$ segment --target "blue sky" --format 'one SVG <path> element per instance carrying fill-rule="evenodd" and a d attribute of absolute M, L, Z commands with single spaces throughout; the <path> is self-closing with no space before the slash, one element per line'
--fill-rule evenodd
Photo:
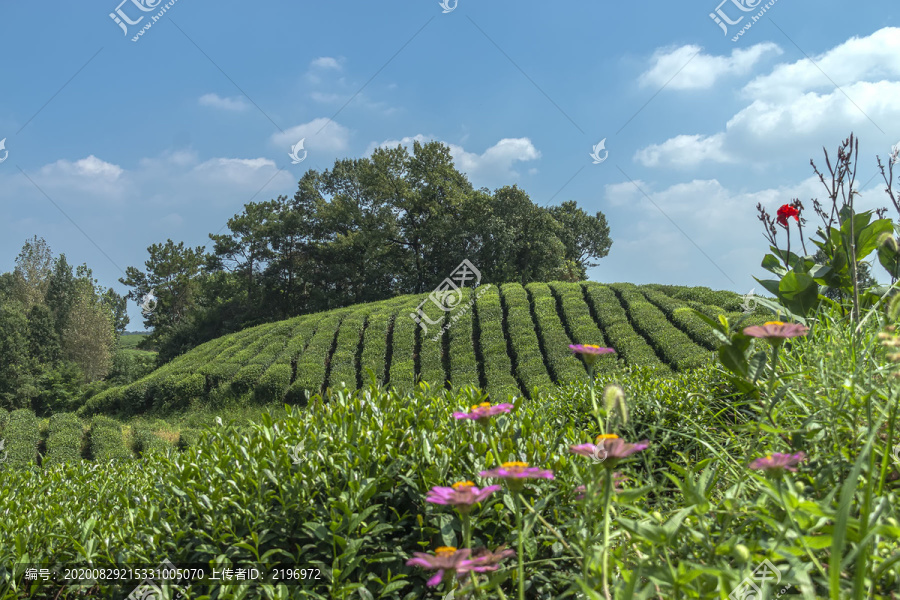
<path fill-rule="evenodd" d="M 832 152 L 852 130 L 860 139 L 861 208 L 888 207 L 897 220 L 876 167 L 875 154 L 885 159 L 900 139 L 900 26 L 897 3 L 879 0 L 855 5 L 829 0 L 814 4 L 777 0 L 753 23 L 767 2 L 736 0 L 685 3 L 483 2 L 460 0 L 446 13 L 437 0 L 384 3 L 303 3 L 176 0 L 135 42 L 131 39 L 167 4 L 159 0 L 115 0 L 89 4 L 0 3 L 0 34 L 6 54 L 0 74 L 0 136 L 9 154 L 0 165 L 0 271 L 8 271 L 25 240 L 37 234 L 76 265 L 86 261 L 103 284 L 127 292 L 117 281 L 127 265 L 143 267 L 148 245 L 168 239 L 204 246 L 245 203 L 293 194 L 305 169 L 329 169 L 338 158 L 367 156 L 378 145 L 434 139 L 450 144 L 456 165 L 477 188 L 518 184 L 541 206 L 575 200 L 586 210 L 606 213 L 614 242 L 609 255 L 588 275 L 595 281 L 700 285 L 746 293 L 767 273 L 758 265 L 767 248 L 754 208 L 759 201 L 772 212 L 796 196 L 805 203 L 812 228 L 819 223 L 809 200 L 826 196 L 809 165 L 810 157 L 824 170 L 823 145 Z M 288 152 L 302 137 L 307 155 L 301 164 L 292 164 Z M 595 165 L 589 152 L 604 138 L 608 157 Z M 718 9 L 733 22 L 726 33 L 708 16 Z M 134 23 L 125 32 L 109 15 L 118 11 Z M 131 302 L 131 329 L 142 329 L 139 308 Z"/>

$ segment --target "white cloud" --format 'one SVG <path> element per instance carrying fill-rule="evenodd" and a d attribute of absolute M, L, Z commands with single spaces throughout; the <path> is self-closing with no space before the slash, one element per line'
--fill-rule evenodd
<path fill-rule="evenodd" d="M 536 160 L 542 155 L 528 138 L 504 138 L 481 154 L 466 151 L 462 146 L 446 142 L 441 142 L 448 146 L 456 168 L 467 175 L 476 187 L 483 185 L 508 185 L 521 176 L 513 169 L 514 163 Z M 425 143 L 436 138 L 418 134 L 416 136 L 370 144 L 365 154 L 369 156 L 375 148 L 394 148 L 401 144 L 411 150 L 414 141 Z"/>
<path fill-rule="evenodd" d="M 276 133 L 269 140 L 274 144 L 289 149 L 301 139 L 305 138 L 304 148 L 311 153 L 336 153 L 346 151 L 349 146 L 349 129 L 327 118 L 317 118 L 310 122 L 292 127 L 282 133 Z"/>
<path fill-rule="evenodd" d="M 639 85 L 658 87 L 665 86 L 670 89 L 707 89 L 712 87 L 719 78 L 728 75 L 744 75 L 767 54 L 779 55 L 783 52 L 775 43 L 767 42 L 752 46 L 746 49 L 734 49 L 730 56 L 715 56 L 701 53 L 701 47 L 694 45 L 687 45 L 672 49 L 658 50 L 652 57 L 652 66 L 639 77 Z"/>
<path fill-rule="evenodd" d="M 249 105 L 242 96 L 223 98 L 214 93 L 209 93 L 200 97 L 198 101 L 201 106 L 206 106 L 223 110 L 232 111 L 242 111 L 248 108 Z"/>
<path fill-rule="evenodd" d="M 41 169 L 43 173 L 52 175 L 56 173 L 81 177 L 87 179 L 92 179 L 106 181 L 115 181 L 122 175 L 123 169 L 117 165 L 106 162 L 91 154 L 89 157 L 72 162 L 65 160 L 60 160 L 55 163 L 46 166 Z"/>
<path fill-rule="evenodd" d="M 341 65 L 338 59 L 331 57 L 319 57 L 311 61 L 310 67 L 314 68 L 325 69 L 341 70 Z"/>
<path fill-rule="evenodd" d="M 853 130 L 861 140 L 880 140 L 887 129 L 900 120 L 900 49 L 900 28 L 884 28 L 865 38 L 853 38 L 813 59 L 828 76 L 807 59 L 775 66 L 769 74 L 758 77 L 741 90 L 750 102 L 729 119 L 722 131 L 707 135 L 680 135 L 639 150 L 633 158 L 644 165 L 680 168 L 695 167 L 703 163 L 742 163 L 759 166 L 783 161 L 814 148 L 835 146 Z M 837 90 L 829 77 L 841 86 Z"/>
<path fill-rule="evenodd" d="M 119 166 L 102 160 L 93 155 L 73 162 L 63 159 L 41 167 L 35 181 L 53 197 L 64 199 L 72 198 L 80 192 L 87 193 L 92 204 L 99 199 L 117 201 L 124 197 L 131 185 L 124 170 Z"/>

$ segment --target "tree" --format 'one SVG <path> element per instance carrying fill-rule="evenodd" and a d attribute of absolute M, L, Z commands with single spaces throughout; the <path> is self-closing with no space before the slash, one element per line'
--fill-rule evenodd
<path fill-rule="evenodd" d="M 22 303 L 15 301 L 6 301 L 0 304 L 0 406 L 11 410 L 28 407 L 28 392 L 33 389 L 32 361 L 29 355 L 28 324 Z"/>
<path fill-rule="evenodd" d="M 77 281 L 76 293 L 69 319 L 62 338 L 64 358 L 76 364 L 84 374 L 88 382 L 102 379 L 110 371 L 116 340 L 114 316 L 107 306 L 102 303 L 89 279 L 81 278 Z"/>
<path fill-rule="evenodd" d="M 48 289 L 53 262 L 52 252 L 44 239 L 36 236 L 26 242 L 16 260 L 16 264 L 13 274 L 15 281 L 16 296 L 24 304 L 26 311 L 36 304 L 43 303 Z"/>
<path fill-rule="evenodd" d="M 612 243 L 609 236 L 610 230 L 604 214 L 599 210 L 593 218 L 582 209 L 573 201 L 568 201 L 560 205 L 549 209 L 550 214 L 561 225 L 563 233 L 561 240 L 566 248 L 566 260 L 576 262 L 581 272 L 581 279 L 586 279 L 586 269 L 598 266 L 593 260 L 607 256 Z"/>

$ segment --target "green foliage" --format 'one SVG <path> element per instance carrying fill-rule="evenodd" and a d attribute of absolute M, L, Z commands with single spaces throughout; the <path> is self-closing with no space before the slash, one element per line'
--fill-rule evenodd
<path fill-rule="evenodd" d="M 502 305 L 505 311 L 507 328 L 511 344 L 517 375 L 530 396 L 536 388 L 543 389 L 551 387 L 553 383 L 546 369 L 536 332 L 536 327 L 532 318 L 530 304 L 525 289 L 516 284 L 504 284 L 501 288 Z"/>
<path fill-rule="evenodd" d="M 180 434 L 179 438 L 178 447 L 182 450 L 195 447 L 198 443 L 202 436 L 202 432 L 195 428 L 182 428 L 179 433 Z"/>
<path fill-rule="evenodd" d="M 585 367 L 573 354 L 568 346 L 573 343 L 566 333 L 557 310 L 557 303 L 547 284 L 533 283 L 526 287 L 529 294 L 538 331 L 550 371 L 557 383 L 567 383 L 584 379 L 586 375 Z"/>
<path fill-rule="evenodd" d="M 671 324 L 666 318 L 665 314 L 652 304 L 631 284 L 614 284 L 610 286 L 621 298 L 639 332 L 649 340 L 667 363 L 679 371 L 698 367 L 708 364 L 710 359 L 708 351 L 696 345 L 692 339 Z"/>
<path fill-rule="evenodd" d="M 409 315 L 415 312 L 417 306 L 422 301 L 422 297 L 412 297 L 398 309 L 393 322 L 391 341 L 391 362 L 388 380 L 389 385 L 399 390 L 409 390 L 414 386 L 416 377 L 415 364 L 415 341 L 417 324 Z"/>
<path fill-rule="evenodd" d="M 132 436 L 132 448 L 135 454 L 143 458 L 153 453 L 158 452 L 164 453 L 173 446 L 167 441 L 154 433 L 151 427 L 141 426 L 133 429 Z"/>
<path fill-rule="evenodd" d="M 0 433 L 2 433 L 8 422 L 10 414 L 6 409 L 0 407 Z"/>
<path fill-rule="evenodd" d="M 604 337 L 590 313 L 590 309 L 585 301 L 581 285 L 577 283 L 567 283 L 557 282 L 550 285 L 551 290 L 558 299 L 558 304 L 561 308 L 561 312 L 565 325 L 571 333 L 573 344 L 589 344 L 604 347 L 610 347 Z M 594 368 L 594 373 L 610 372 L 619 368 L 623 365 L 623 361 L 614 356 L 610 356 L 598 361 Z"/>
<path fill-rule="evenodd" d="M 637 333 L 632 325 L 625 307 L 621 304 L 613 291 L 608 287 L 591 282 L 586 282 L 583 286 L 587 300 L 610 346 L 614 348 L 619 356 L 623 357 L 628 365 L 645 365 L 654 370 L 664 373 L 671 370 L 669 366 L 662 362 L 643 336 Z"/>
<path fill-rule="evenodd" d="M 476 293 L 475 313 L 478 321 L 480 333 L 479 341 L 484 364 L 484 371 L 487 384 L 486 391 L 494 402 L 505 401 L 509 395 L 522 395 L 516 380 L 512 375 L 513 369 L 507 346 L 507 337 L 503 329 L 503 314 L 499 290 L 495 285 L 485 289 L 479 287 Z"/>
<path fill-rule="evenodd" d="M 367 319 L 372 309 L 372 305 L 366 305 L 348 315 L 341 324 L 338 334 L 336 349 L 330 360 L 330 374 L 328 385 L 335 388 L 340 388 L 343 382 L 350 389 L 357 389 L 357 371 L 356 358 L 362 338 Z"/>
<path fill-rule="evenodd" d="M 263 375 L 260 379 L 254 391 L 257 402 L 269 404 L 274 403 L 280 403 L 284 398 L 291 384 L 291 376 L 292 374 L 291 365 L 281 363 L 272 365 Z"/>
<path fill-rule="evenodd" d="M 700 319 L 684 304 L 671 299 L 659 292 L 643 290 L 644 296 L 665 314 L 668 319 L 684 332 L 695 342 L 713 350 L 717 348 L 719 340 L 710 328 L 707 323 Z"/>
<path fill-rule="evenodd" d="M 18 409 L 10 413 L 8 422 L 3 431 L 3 438 L 5 442 L 5 449 L 8 454 L 6 465 L 13 467 L 22 467 L 31 464 L 37 464 L 38 456 L 38 444 L 40 440 L 39 423 L 34 413 L 26 409 Z"/>
<path fill-rule="evenodd" d="M 46 444 L 46 453 L 42 461 L 42 466 L 46 468 L 56 463 L 77 462 L 81 460 L 82 452 L 82 444 L 84 432 L 82 422 L 74 413 L 59 413 L 51 416 L 49 420 L 49 433 Z"/>
<path fill-rule="evenodd" d="M 461 389 L 466 386 L 479 386 L 478 366 L 474 350 L 473 339 L 473 317 L 471 308 L 469 304 L 473 297 L 472 289 L 464 288 L 462 296 L 458 306 L 452 313 L 447 322 L 450 326 L 445 335 L 449 335 L 449 342 L 450 354 L 449 358 L 450 368 L 450 382 L 454 389 Z"/>
<path fill-rule="evenodd" d="M 125 443 L 120 423 L 106 416 L 99 415 L 92 418 L 89 434 L 89 446 L 92 459 L 98 462 L 106 462 L 112 460 L 117 460 L 133 458 L 132 454 Z"/>
<path fill-rule="evenodd" d="M 288 392 L 288 400 L 292 402 L 298 402 L 303 400 L 307 394 L 315 394 L 322 390 L 325 383 L 326 365 L 330 359 L 336 336 L 339 326 L 349 311 L 345 309 L 329 312 L 321 321 L 315 334 L 297 362 L 296 377 Z"/>

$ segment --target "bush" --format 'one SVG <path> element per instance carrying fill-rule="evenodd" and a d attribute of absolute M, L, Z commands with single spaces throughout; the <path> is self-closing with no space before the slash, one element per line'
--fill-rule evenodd
<path fill-rule="evenodd" d="M 194 428 L 182 428 L 179 433 L 179 439 L 177 447 L 182 450 L 185 450 L 189 448 L 196 447 L 198 442 L 201 438 L 202 432 Z"/>
<path fill-rule="evenodd" d="M 535 389 L 546 389 L 551 387 L 553 383 L 546 368 L 536 332 L 536 327 L 532 318 L 530 304 L 525 290 L 521 285 L 510 283 L 501 286 L 501 304 L 505 312 L 508 332 L 511 343 L 518 376 L 531 398 Z"/>
<path fill-rule="evenodd" d="M 167 441 L 154 434 L 152 430 L 146 426 L 139 426 L 134 429 L 133 434 L 133 450 L 137 456 L 144 457 L 155 452 L 163 452 L 172 447 Z"/>
<path fill-rule="evenodd" d="M 478 367 L 474 349 L 473 320 L 472 308 L 469 303 L 473 296 L 472 290 L 468 288 L 462 288 L 463 298 L 454 310 L 450 312 L 447 323 L 449 328 L 444 335 L 449 335 L 450 362 L 450 380 L 452 387 L 458 390 L 466 386 L 480 386 Z"/>
<path fill-rule="evenodd" d="M 585 282 L 582 286 L 589 306 L 602 329 L 608 342 L 625 361 L 626 365 L 641 366 L 647 366 L 656 371 L 662 373 L 671 372 L 669 366 L 662 362 L 653 349 L 642 336 L 635 331 L 630 322 L 625 310 L 611 289 L 593 282 Z"/>
<path fill-rule="evenodd" d="M 569 346 L 573 342 L 566 333 L 558 313 L 556 301 L 547 285 L 543 283 L 532 283 L 525 287 L 531 298 L 533 312 L 538 328 L 538 335 L 542 338 L 544 351 L 551 371 L 556 382 L 562 384 L 585 379 L 587 375 L 584 365 L 572 352 Z"/>
<path fill-rule="evenodd" d="M 399 390 L 410 390 L 415 384 L 415 337 L 418 326 L 410 316 L 422 300 L 423 296 L 415 296 L 407 299 L 406 303 L 401 305 L 394 319 L 391 340 L 391 354 L 390 371 L 387 380 L 389 385 Z"/>
<path fill-rule="evenodd" d="M 84 433 L 82 421 L 73 413 L 59 413 L 51 416 L 49 420 L 49 433 L 46 445 L 47 452 L 42 462 L 43 466 L 67 462 L 76 462 L 81 460 L 83 437 Z"/>
<path fill-rule="evenodd" d="M 338 334 L 336 349 L 330 360 L 330 372 L 329 381 L 325 384 L 338 389 L 343 381 L 347 386 L 351 390 L 357 389 L 357 375 L 356 354 L 362 340 L 363 332 L 368 316 L 373 310 L 372 305 L 366 305 L 350 314 L 341 324 Z"/>
<path fill-rule="evenodd" d="M 415 304 L 410 308 L 410 297 L 406 296 L 382 303 L 379 309 L 370 315 L 368 325 L 363 336 L 363 349 L 360 361 L 360 371 L 362 375 L 363 382 L 369 382 L 368 370 L 373 370 L 378 383 L 384 383 L 386 378 L 387 352 L 387 337 L 389 329 L 396 324 L 396 319 L 401 317 L 404 312 L 410 312 L 415 309 Z"/>
<path fill-rule="evenodd" d="M 507 346 L 507 338 L 503 329 L 503 313 L 500 300 L 499 289 L 495 286 L 481 286 L 476 291 L 475 315 L 480 333 L 479 339 L 487 386 L 486 391 L 494 401 L 503 401 L 510 395 L 521 395 L 518 384 L 512 374 L 513 369 Z"/>
<path fill-rule="evenodd" d="M 33 412 L 27 409 L 16 409 L 10 414 L 8 423 L 4 429 L 3 438 L 5 442 L 5 450 L 8 454 L 8 460 L 6 464 L 16 467 L 21 467 L 38 463 L 38 445 L 40 440 L 39 421 Z"/>
<path fill-rule="evenodd" d="M 94 460 L 100 462 L 133 458 L 125 443 L 120 423 L 103 415 L 93 417 L 89 434 L 91 455 Z"/>
<path fill-rule="evenodd" d="M 326 363 L 329 359 L 334 342 L 336 333 L 344 317 L 349 313 L 348 309 L 331 311 L 324 317 L 306 349 L 298 360 L 295 382 L 288 391 L 288 400 L 292 402 L 298 402 L 303 400 L 307 391 L 312 394 L 320 392 L 325 382 Z"/>
<path fill-rule="evenodd" d="M 0 408 L 0 433 L 2 433 L 6 426 L 8 422 L 9 418 L 9 412 L 4 408 Z"/>
<path fill-rule="evenodd" d="M 645 289 L 641 292 L 649 301 L 662 311 L 668 318 L 694 341 L 710 350 L 716 349 L 720 343 L 710 326 L 692 312 L 683 302 L 675 300 L 660 292 Z"/>
<path fill-rule="evenodd" d="M 274 364 L 266 371 L 260 379 L 255 389 L 256 402 L 263 403 L 281 402 L 290 386 L 292 370 L 290 364 Z"/>

